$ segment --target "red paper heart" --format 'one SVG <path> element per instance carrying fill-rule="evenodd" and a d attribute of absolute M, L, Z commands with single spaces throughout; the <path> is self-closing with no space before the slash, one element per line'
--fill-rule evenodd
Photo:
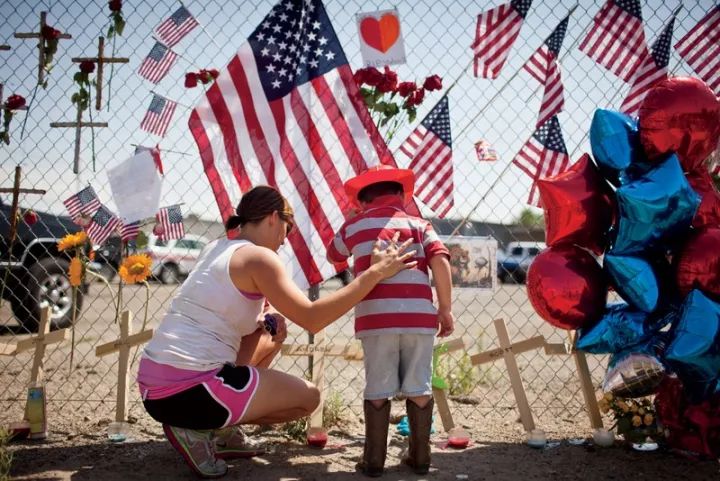
<path fill-rule="evenodd" d="M 396 42 L 400 34 L 400 25 L 397 16 L 391 13 L 387 13 L 378 20 L 373 17 L 368 17 L 362 20 L 360 26 L 361 34 L 364 41 L 370 46 L 384 53 L 388 51 Z"/>

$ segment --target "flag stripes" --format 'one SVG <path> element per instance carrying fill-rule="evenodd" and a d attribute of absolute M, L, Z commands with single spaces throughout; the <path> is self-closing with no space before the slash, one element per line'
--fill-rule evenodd
<path fill-rule="evenodd" d="M 676 43 L 675 48 L 679 54 L 708 85 L 714 91 L 716 95 L 720 95 L 720 5 L 716 4 L 714 8 L 689 31 L 681 40 Z"/>
<path fill-rule="evenodd" d="M 175 111 L 177 103 L 154 93 L 150 106 L 143 119 L 140 125 L 141 129 L 154 134 L 164 137 L 166 134 Z"/>
<path fill-rule="evenodd" d="M 172 47 L 178 43 L 190 32 L 200 24 L 185 7 L 181 6 L 168 18 L 162 22 L 156 27 L 155 31 L 157 35 L 167 46 Z"/>
<path fill-rule="evenodd" d="M 151 82 L 156 84 L 165 77 L 177 59 L 177 55 L 170 49 L 157 41 L 148 55 L 143 61 L 138 70 L 138 74 Z"/>

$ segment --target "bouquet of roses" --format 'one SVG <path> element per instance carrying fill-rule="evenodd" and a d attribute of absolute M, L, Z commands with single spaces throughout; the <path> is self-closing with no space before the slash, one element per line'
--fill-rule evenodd
<path fill-rule="evenodd" d="M 23 108 L 26 104 L 25 98 L 19 95 L 10 95 L 7 99 L 0 107 L 2 107 L 3 117 L 3 128 L 0 132 L 0 140 L 6 144 L 10 144 L 10 123 L 16 110 Z"/>
<path fill-rule="evenodd" d="M 610 393 L 605 393 L 602 398 L 598 401 L 598 405 L 602 413 L 612 413 L 615 422 L 612 428 L 617 428 L 617 433 L 623 436 L 627 442 L 638 443 L 643 443 L 649 438 L 653 440 L 661 439 L 662 433 L 658 426 L 654 405 L 649 398 L 629 399 L 620 398 Z"/>

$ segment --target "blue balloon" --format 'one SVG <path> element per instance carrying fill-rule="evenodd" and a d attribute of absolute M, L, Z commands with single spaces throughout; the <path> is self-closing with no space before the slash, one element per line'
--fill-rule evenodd
<path fill-rule="evenodd" d="M 657 308 L 660 289 L 654 269 L 648 261 L 640 257 L 624 256 L 608 253 L 604 258 L 603 265 L 609 276 L 615 289 L 628 304 L 637 309 L 648 313 L 653 311 Z"/>
<path fill-rule="evenodd" d="M 617 255 L 640 253 L 647 249 L 654 250 L 664 249 L 683 236 L 688 230 L 693 217 L 701 199 L 690 186 L 683 172 L 677 156 L 673 154 L 660 164 L 631 182 L 618 188 L 616 192 L 619 214 L 614 243 L 610 252 Z"/>
<path fill-rule="evenodd" d="M 700 392 L 702 397 L 716 390 L 720 376 L 720 304 L 713 301 L 696 289 L 688 295 L 682 307 L 679 320 L 672 332 L 674 336 L 665 354 L 666 360 L 676 371 L 685 386 L 696 392 Z"/>
<path fill-rule="evenodd" d="M 614 354 L 631 348 L 635 345 L 648 340 L 668 322 L 668 317 L 651 316 L 647 313 L 632 308 L 626 303 L 608 305 L 605 313 L 599 322 L 590 328 L 583 328 L 578 330 L 577 349 L 590 353 L 599 354 Z"/>
<path fill-rule="evenodd" d="M 593 117 L 590 129 L 590 142 L 593 155 L 600 169 L 609 175 L 611 181 L 616 181 L 619 173 L 629 168 L 639 149 L 639 137 L 637 121 L 620 112 L 601 109 L 597 109 Z"/>

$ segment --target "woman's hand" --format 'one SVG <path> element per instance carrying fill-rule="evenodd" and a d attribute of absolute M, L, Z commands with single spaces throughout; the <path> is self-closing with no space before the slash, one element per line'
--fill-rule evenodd
<path fill-rule="evenodd" d="M 408 261 L 415 255 L 416 251 L 412 251 L 403 253 L 408 246 L 412 244 L 413 240 L 409 239 L 398 246 L 397 242 L 401 233 L 396 232 L 390 242 L 385 249 L 381 249 L 382 241 L 378 240 L 374 243 L 371 258 L 371 265 L 375 266 L 383 279 L 391 277 L 403 270 L 413 268 L 417 265 L 417 261 Z"/>
<path fill-rule="evenodd" d="M 272 334 L 268 328 L 268 325 L 265 319 L 261 320 L 258 320 L 258 326 L 272 335 L 272 341 L 278 343 L 283 343 L 287 336 L 287 332 L 286 319 L 283 315 L 277 312 L 266 312 L 263 317 L 267 316 L 271 316 L 274 320 L 273 325 L 275 333 L 276 334 Z"/>

